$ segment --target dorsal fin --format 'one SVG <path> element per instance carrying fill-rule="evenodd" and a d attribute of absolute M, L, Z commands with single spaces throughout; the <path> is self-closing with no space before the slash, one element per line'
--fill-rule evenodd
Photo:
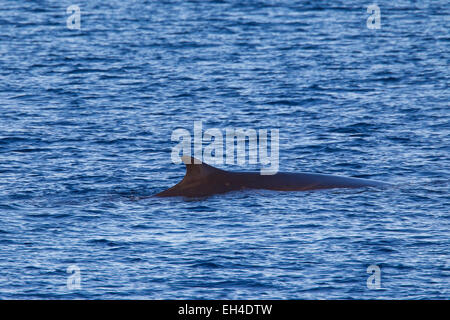
<path fill-rule="evenodd" d="M 201 162 L 201 160 L 199 160 L 193 157 L 189 156 L 182 156 L 181 158 L 182 160 L 186 166 L 186 174 L 183 180 L 187 180 L 200 179 L 205 177 L 212 173 L 223 171 L 221 170 Z"/>
<path fill-rule="evenodd" d="M 193 196 L 197 194 L 196 187 L 204 184 L 204 180 L 214 173 L 224 173 L 225 171 L 216 168 L 206 164 L 197 159 L 190 156 L 185 156 L 181 157 L 186 166 L 186 173 L 183 179 L 179 183 L 172 187 L 164 191 L 157 194 L 156 196 L 164 197 L 171 196 L 178 196 L 189 195 Z"/>

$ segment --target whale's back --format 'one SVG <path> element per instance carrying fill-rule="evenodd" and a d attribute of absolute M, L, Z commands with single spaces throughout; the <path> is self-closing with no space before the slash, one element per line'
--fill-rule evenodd
<path fill-rule="evenodd" d="M 182 159 L 186 166 L 186 173 L 182 181 L 170 188 L 155 195 L 161 197 L 183 196 L 184 197 L 202 197 L 236 190 L 253 189 L 263 189 L 281 191 L 300 191 L 324 189 L 339 188 L 383 187 L 389 185 L 382 182 L 366 179 L 311 173 L 279 173 L 272 175 L 262 175 L 256 172 L 230 172 L 219 169 L 203 163 L 192 157 L 184 156 Z"/>

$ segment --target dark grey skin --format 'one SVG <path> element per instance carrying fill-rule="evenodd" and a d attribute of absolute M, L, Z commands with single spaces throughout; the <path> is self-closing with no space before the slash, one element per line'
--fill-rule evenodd
<path fill-rule="evenodd" d="M 187 197 L 204 197 L 238 190 L 253 189 L 261 189 L 281 191 L 302 191 L 323 189 L 340 188 L 387 187 L 389 184 L 377 181 L 365 179 L 320 174 L 302 173 L 277 173 L 273 175 L 262 175 L 258 172 L 230 172 L 215 168 L 191 157 L 182 157 L 183 161 L 186 165 L 186 174 L 182 181 L 170 188 L 155 195 L 159 197 L 174 197 L 178 196 Z"/>

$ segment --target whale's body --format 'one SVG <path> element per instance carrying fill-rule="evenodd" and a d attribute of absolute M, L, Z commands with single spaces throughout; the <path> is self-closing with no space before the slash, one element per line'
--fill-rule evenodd
<path fill-rule="evenodd" d="M 202 197 L 239 190 L 252 189 L 261 189 L 281 191 L 302 191 L 323 189 L 340 188 L 384 187 L 389 185 L 379 181 L 358 178 L 335 176 L 331 175 L 308 173 L 277 173 L 273 175 L 262 175 L 258 172 L 229 172 L 213 167 L 191 157 L 184 156 L 182 159 L 186 166 L 186 174 L 182 181 L 170 188 L 157 194 L 158 197 L 173 197 L 177 196 L 188 197 Z"/>

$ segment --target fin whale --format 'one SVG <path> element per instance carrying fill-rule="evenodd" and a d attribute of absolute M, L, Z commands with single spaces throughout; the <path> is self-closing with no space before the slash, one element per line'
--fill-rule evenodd
<path fill-rule="evenodd" d="M 262 175 L 258 172 L 230 172 L 213 167 L 202 162 L 190 156 L 183 156 L 182 159 L 186 167 L 186 173 L 182 181 L 170 188 L 155 195 L 159 197 L 174 197 L 178 196 L 187 197 L 204 197 L 238 190 L 253 189 L 261 189 L 281 191 L 302 191 L 323 189 L 340 188 L 384 187 L 390 185 L 383 182 L 365 179 L 312 173 L 277 173 L 273 175 Z"/>

